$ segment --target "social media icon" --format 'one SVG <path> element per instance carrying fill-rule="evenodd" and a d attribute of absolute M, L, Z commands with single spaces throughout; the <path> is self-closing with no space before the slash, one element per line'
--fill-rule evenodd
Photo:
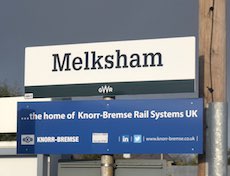
<path fill-rule="evenodd" d="M 136 143 L 142 143 L 142 135 L 134 135 L 133 138 L 133 142 Z"/>
<path fill-rule="evenodd" d="M 122 138 L 122 143 L 128 143 L 129 141 L 129 135 L 123 135 Z"/>

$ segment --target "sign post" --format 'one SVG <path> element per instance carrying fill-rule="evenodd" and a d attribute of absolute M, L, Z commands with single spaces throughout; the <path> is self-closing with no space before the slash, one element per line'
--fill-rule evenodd
<path fill-rule="evenodd" d="M 114 170 L 114 159 L 113 155 L 101 155 L 101 176 L 111 176 L 115 175 L 113 174 Z M 108 100 L 109 101 L 115 99 L 115 97 L 104 97 L 104 100 Z"/>
<path fill-rule="evenodd" d="M 201 72 L 203 72 L 203 79 L 200 80 L 201 84 L 200 95 L 204 98 L 205 106 L 214 106 L 211 104 L 220 103 L 218 102 L 227 103 L 227 72 L 226 41 L 227 37 L 226 28 L 226 16 L 227 0 L 217 0 L 219 1 L 211 0 L 199 0 L 199 56 L 204 64 Z M 198 176 L 203 176 L 212 174 L 216 175 L 220 175 L 227 176 L 227 162 L 225 162 L 223 166 L 223 161 L 227 161 L 227 146 L 225 142 L 227 134 L 227 126 L 222 126 L 220 129 L 217 124 L 213 130 L 221 133 L 217 136 L 209 136 L 213 138 L 208 140 L 219 140 L 220 145 L 217 145 L 210 153 L 209 161 L 207 161 L 207 152 L 199 156 Z M 206 173 L 207 169 L 207 163 L 215 163 L 215 173 Z M 220 122 L 226 121 L 227 116 L 217 116 L 220 118 Z M 221 151 L 220 155 L 217 155 L 216 150 Z M 203 130 L 205 131 L 207 130 L 206 123 Z M 207 113 L 203 119 L 208 118 Z M 225 110 L 221 112 L 224 114 Z M 203 142 L 206 143 L 206 140 Z"/>
<path fill-rule="evenodd" d="M 89 43 L 34 47 L 27 47 L 25 53 L 25 92 L 27 96 L 37 98 L 45 97 L 106 96 L 121 96 L 146 94 L 143 98 L 155 94 L 169 96 L 177 94 L 181 97 L 185 94 L 190 94 L 186 97 L 198 97 L 198 93 L 196 69 L 196 51 L 197 23 L 197 2 L 186 2 L 179 0 L 165 6 L 165 2 L 159 1 L 150 6 L 146 4 L 139 9 L 140 2 L 135 2 L 135 6 L 138 7 L 140 13 L 151 10 L 151 13 L 136 16 L 137 24 L 122 28 L 122 32 L 129 34 L 124 36 L 119 34 L 120 28 L 117 24 L 120 20 L 116 11 L 110 14 L 114 20 L 110 20 L 113 28 L 109 37 L 112 42 Z M 59 104 L 55 102 L 48 105 L 40 104 L 38 108 L 35 104 L 19 104 L 19 121 L 18 152 L 35 153 L 63 153 L 67 152 L 76 153 L 99 153 L 108 156 L 114 153 L 136 153 L 140 152 L 159 153 L 202 153 L 202 135 L 200 129 L 202 116 L 200 106 L 200 100 L 190 100 L 186 101 L 176 100 L 164 101 L 164 106 L 160 101 L 118 101 L 122 106 L 115 103 L 93 102 L 89 101 L 87 105 L 77 102 Z M 108 24 L 101 20 L 96 20 L 95 26 L 101 31 L 95 38 L 89 38 L 82 33 L 76 41 L 105 41 L 109 38 L 103 34 L 107 30 Z M 180 14 L 184 9 L 192 7 L 192 12 L 185 15 Z M 80 18 L 78 26 L 84 26 L 86 19 Z M 120 5 L 118 1 L 116 4 L 127 13 L 125 4 Z M 79 9 L 81 13 L 91 16 L 94 12 L 85 13 L 85 9 Z M 90 17 L 86 24 L 94 24 L 90 19 L 95 19 Z M 175 106 L 176 103 L 186 104 L 187 106 Z M 109 161 L 102 161 L 102 164 L 111 165 Z M 128 38 L 136 40 L 119 41 L 112 40 L 123 40 Z M 109 4 L 108 9 L 114 5 Z M 89 109 L 85 107 L 92 107 L 95 109 Z M 133 31 L 132 35 L 130 31 L 131 27 Z M 66 151 L 60 151 L 64 147 Z M 185 20 L 190 22 L 185 24 Z M 156 39 L 146 39 L 150 37 Z M 23 131 L 26 127 L 31 127 Z M 114 126 L 119 127 L 115 130 Z"/>

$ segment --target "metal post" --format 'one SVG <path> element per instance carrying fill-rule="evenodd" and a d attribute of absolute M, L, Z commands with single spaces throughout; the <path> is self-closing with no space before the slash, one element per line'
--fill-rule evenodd
<path fill-rule="evenodd" d="M 112 155 L 102 155 L 101 158 L 101 176 L 113 176 L 114 164 L 114 160 Z"/>
<path fill-rule="evenodd" d="M 49 156 L 40 154 L 38 155 L 37 156 L 37 176 L 47 176 L 48 174 L 48 157 Z"/>
<path fill-rule="evenodd" d="M 49 170 L 50 175 L 48 176 L 57 176 L 58 174 L 58 163 L 59 159 L 62 159 L 62 156 L 60 155 L 50 155 L 50 172 Z"/>
<path fill-rule="evenodd" d="M 209 162 L 208 171 L 210 176 L 227 176 L 227 167 L 228 169 L 227 160 L 227 131 L 227 103 L 217 102 L 213 103 L 209 103 L 208 116 L 209 114 L 208 120 L 208 124 L 209 124 L 208 128 L 208 132 L 209 140 L 208 138 L 209 144 L 209 151 L 208 164 Z"/>
<path fill-rule="evenodd" d="M 114 160 L 113 155 L 102 155 L 101 158 L 101 176 L 113 176 L 114 166 Z M 105 97 L 102 99 L 107 100 L 112 100 L 116 98 L 114 97 Z"/>
<path fill-rule="evenodd" d="M 164 154 L 160 154 L 160 160 L 163 160 L 164 158 Z"/>

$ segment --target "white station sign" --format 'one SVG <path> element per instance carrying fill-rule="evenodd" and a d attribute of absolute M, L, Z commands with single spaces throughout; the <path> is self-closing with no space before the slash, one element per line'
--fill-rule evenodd
<path fill-rule="evenodd" d="M 195 37 L 180 37 L 176 38 L 151 39 L 143 40 L 136 40 L 92 43 L 60 45 L 52 46 L 27 47 L 25 51 L 25 93 L 33 93 L 33 97 L 55 97 L 72 96 L 111 95 L 144 94 L 167 93 L 194 92 L 196 56 Z"/>

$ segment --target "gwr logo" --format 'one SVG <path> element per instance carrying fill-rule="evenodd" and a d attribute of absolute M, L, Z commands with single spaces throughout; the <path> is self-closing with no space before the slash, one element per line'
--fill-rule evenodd
<path fill-rule="evenodd" d="M 105 86 L 100 86 L 102 87 L 98 88 L 98 92 L 101 93 L 112 93 L 113 92 L 113 88 L 111 86 L 103 85 Z"/>

